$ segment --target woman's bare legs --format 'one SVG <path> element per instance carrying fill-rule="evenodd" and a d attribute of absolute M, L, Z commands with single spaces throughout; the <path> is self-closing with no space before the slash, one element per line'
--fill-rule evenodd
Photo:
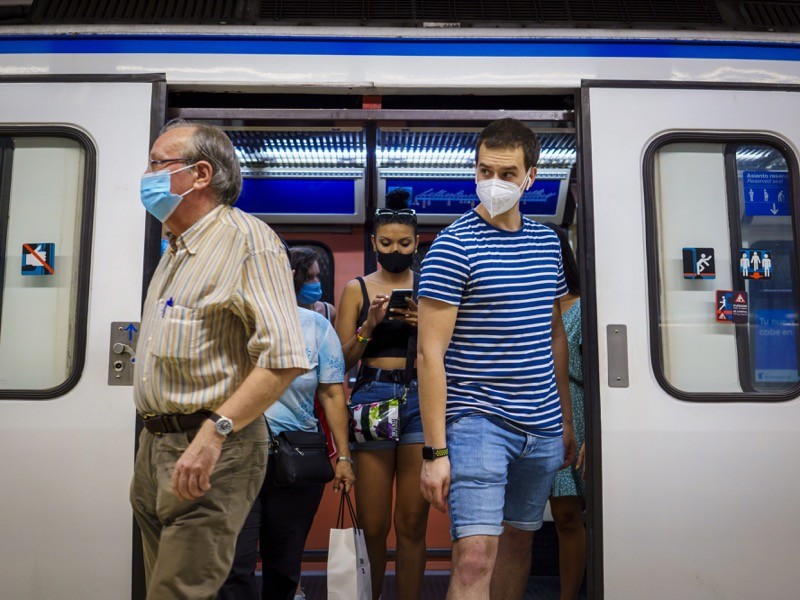
<path fill-rule="evenodd" d="M 573 600 L 577 597 L 584 575 L 586 563 L 586 533 L 582 515 L 583 505 L 583 498 L 578 496 L 550 497 L 551 511 L 555 522 L 558 535 L 561 591 L 561 600 Z"/>
<path fill-rule="evenodd" d="M 386 540 L 391 527 L 392 502 L 395 465 L 395 451 L 391 449 L 370 451 L 358 450 L 354 452 L 358 482 L 355 486 L 357 517 L 364 532 L 370 564 L 373 600 L 378 600 L 382 590 L 386 565 Z"/>
<path fill-rule="evenodd" d="M 422 444 L 405 444 L 398 446 L 396 457 L 397 469 L 397 499 L 394 517 L 394 522 L 397 541 L 396 576 L 398 600 L 418 600 L 421 596 L 426 560 L 426 533 L 429 505 L 422 496 L 420 486 L 420 475 L 422 463 Z"/>

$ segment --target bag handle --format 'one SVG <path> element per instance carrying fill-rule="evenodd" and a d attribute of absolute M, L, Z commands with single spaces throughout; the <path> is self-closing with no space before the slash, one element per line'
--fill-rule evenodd
<path fill-rule="evenodd" d="M 336 529 L 344 529 L 345 521 L 345 502 L 351 519 L 351 520 L 355 529 L 360 529 L 354 508 L 348 492 L 343 490 L 341 493 L 340 503 L 336 525 Z"/>

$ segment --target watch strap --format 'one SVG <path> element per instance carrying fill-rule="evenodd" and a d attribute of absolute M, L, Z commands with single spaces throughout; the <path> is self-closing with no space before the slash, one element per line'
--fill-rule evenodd
<path fill-rule="evenodd" d="M 445 448 L 435 448 L 433 449 L 435 458 L 440 458 L 445 457 L 449 455 L 449 451 L 447 447 L 443 447 Z"/>

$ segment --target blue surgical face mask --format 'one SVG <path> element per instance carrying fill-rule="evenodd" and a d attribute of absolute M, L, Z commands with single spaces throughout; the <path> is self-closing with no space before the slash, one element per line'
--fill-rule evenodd
<path fill-rule="evenodd" d="M 318 281 L 316 282 L 306 283 L 302 284 L 299 292 L 297 296 L 298 303 L 301 305 L 312 305 L 321 299 L 322 293 L 321 283 Z"/>
<path fill-rule="evenodd" d="M 171 189 L 171 174 L 192 168 L 196 165 L 189 165 L 174 171 L 161 171 L 143 174 L 141 178 L 140 191 L 140 199 L 146 210 L 163 223 L 170 217 L 185 196 L 195 188 L 191 188 L 182 194 L 172 194 Z"/>

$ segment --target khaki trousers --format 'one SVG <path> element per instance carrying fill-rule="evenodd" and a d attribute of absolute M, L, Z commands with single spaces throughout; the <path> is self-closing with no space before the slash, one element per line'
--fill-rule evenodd
<path fill-rule="evenodd" d="M 263 482 L 266 469 L 268 438 L 264 419 L 258 419 L 223 442 L 222 452 L 211 478 L 212 486 L 201 499 L 180 501 L 171 491 L 171 478 L 176 463 L 190 443 L 187 433 L 155 435 L 145 429 L 141 432 L 130 495 L 135 517 L 142 533 L 148 600 L 213 600 L 231 569 L 237 537 Z"/>

